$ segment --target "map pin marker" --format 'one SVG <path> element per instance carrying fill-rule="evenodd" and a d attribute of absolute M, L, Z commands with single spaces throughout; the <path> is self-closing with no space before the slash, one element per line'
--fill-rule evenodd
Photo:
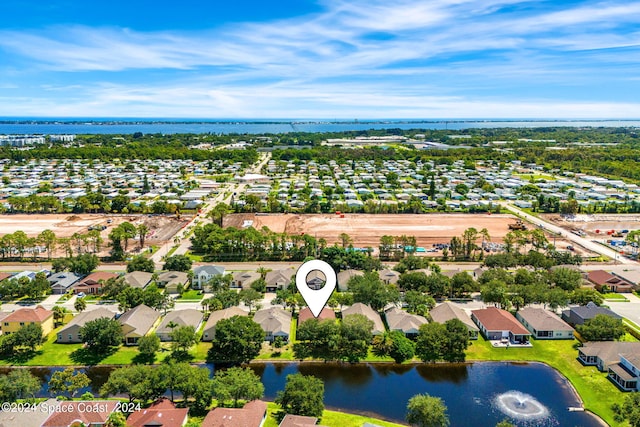
<path fill-rule="evenodd" d="M 321 260 L 310 260 L 301 265 L 296 274 L 296 285 L 300 293 L 304 299 L 313 315 L 317 318 L 321 312 L 336 287 L 337 279 L 336 274 L 332 267 L 327 263 Z M 323 273 L 326 279 L 325 285 L 321 289 L 315 290 L 310 288 L 307 282 L 307 275 L 313 270 L 317 270 Z"/>

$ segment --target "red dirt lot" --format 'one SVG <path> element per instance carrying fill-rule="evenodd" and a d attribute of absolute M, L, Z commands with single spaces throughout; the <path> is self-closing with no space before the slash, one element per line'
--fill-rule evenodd
<path fill-rule="evenodd" d="M 330 245 L 339 241 L 339 235 L 344 232 L 352 238 L 354 247 L 375 247 L 379 246 L 381 236 L 386 235 L 398 236 L 403 235 L 416 237 L 418 246 L 429 248 L 435 243 L 448 243 L 453 236 L 461 236 L 465 229 L 473 227 L 479 230 L 486 228 L 493 242 L 500 243 L 509 230 L 507 225 L 515 221 L 513 215 L 496 214 L 345 214 L 343 219 L 339 215 L 317 214 L 234 214 L 225 217 L 223 226 L 241 228 L 251 220 L 253 228 L 260 229 L 265 226 L 275 232 L 285 232 L 291 234 L 310 234 L 317 238 L 325 238 Z"/>

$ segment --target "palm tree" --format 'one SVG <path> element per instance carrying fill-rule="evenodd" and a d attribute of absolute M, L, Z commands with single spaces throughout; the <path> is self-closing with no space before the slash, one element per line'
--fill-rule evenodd
<path fill-rule="evenodd" d="M 139 239 L 140 245 L 140 249 L 143 249 L 146 237 L 150 230 L 148 226 L 146 224 L 142 223 L 137 227 L 137 231 Z"/>
<path fill-rule="evenodd" d="M 272 270 L 261 266 L 255 271 L 260 274 L 260 278 L 263 280 L 267 279 L 266 278 L 266 274 Z"/>
<path fill-rule="evenodd" d="M 86 300 L 83 298 L 77 298 L 74 304 L 74 309 L 79 312 L 81 312 L 85 310 L 87 306 Z"/>
<path fill-rule="evenodd" d="M 63 319 L 64 319 L 65 315 L 68 311 L 66 308 L 60 305 L 55 305 L 52 309 L 53 313 L 54 321 L 57 325 L 58 324 L 62 323 Z"/>

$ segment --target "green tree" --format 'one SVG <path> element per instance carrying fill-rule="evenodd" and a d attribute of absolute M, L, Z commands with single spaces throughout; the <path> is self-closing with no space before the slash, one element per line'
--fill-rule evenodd
<path fill-rule="evenodd" d="M 138 343 L 138 350 L 141 356 L 147 361 L 152 362 L 155 358 L 155 354 L 161 349 L 161 345 L 160 338 L 155 334 L 150 334 L 139 338 Z"/>
<path fill-rule="evenodd" d="M 407 409 L 406 419 L 409 424 L 420 427 L 446 427 L 450 425 L 447 413 L 447 408 L 441 398 L 433 397 L 425 393 L 413 396 L 408 402 Z"/>
<path fill-rule="evenodd" d="M 600 306 L 604 300 L 602 296 L 598 291 L 594 289 L 584 288 L 575 289 L 575 290 L 569 294 L 569 298 L 572 303 L 580 305 L 586 305 L 590 302 L 593 302 L 595 305 Z"/>
<path fill-rule="evenodd" d="M 65 370 L 53 372 L 48 384 L 48 388 L 51 394 L 54 395 L 59 393 L 68 394 L 68 397 L 73 398 L 77 392 L 79 390 L 88 386 L 92 382 L 85 373 L 79 371 L 75 371 L 74 368 L 66 368 Z"/>
<path fill-rule="evenodd" d="M 84 311 L 87 307 L 87 303 L 85 299 L 80 297 L 78 297 L 74 303 L 74 309 L 80 313 L 80 312 Z"/>
<path fill-rule="evenodd" d="M 234 316 L 228 319 L 224 319 L 219 321 L 216 326 L 215 336 L 212 342 L 212 346 L 208 353 L 207 359 L 212 362 L 231 363 L 237 364 L 249 362 L 258 355 L 265 337 L 265 333 L 259 325 L 251 319 L 245 316 Z"/>
<path fill-rule="evenodd" d="M 435 322 L 420 325 L 418 336 L 416 342 L 416 355 L 424 362 L 434 362 L 442 359 L 447 343 L 447 335 L 446 326 L 443 324 Z"/>
<path fill-rule="evenodd" d="M 110 414 L 104 427 L 126 427 L 126 419 L 125 415 L 121 412 L 114 412 Z"/>
<path fill-rule="evenodd" d="M 580 271 L 568 268 L 559 267 L 551 270 L 549 279 L 553 285 L 567 291 L 572 291 L 580 287 L 582 283 L 582 276 Z"/>
<path fill-rule="evenodd" d="M 612 408 L 615 414 L 615 420 L 620 423 L 627 421 L 630 427 L 640 427 L 640 393 L 630 393 L 624 397 L 622 404 L 619 403 L 615 403 Z"/>
<path fill-rule="evenodd" d="M 80 328 L 79 333 L 83 341 L 89 349 L 95 352 L 106 352 L 109 348 L 118 346 L 122 343 L 124 336 L 120 323 L 116 319 L 103 318 L 99 318 L 94 320 L 88 321 L 85 325 Z"/>
<path fill-rule="evenodd" d="M 185 352 L 192 346 L 197 342 L 197 337 L 196 332 L 194 327 L 190 325 L 183 326 L 179 326 L 173 329 L 172 330 L 169 335 L 172 341 L 171 347 L 173 351 L 180 351 Z"/>
<path fill-rule="evenodd" d="M 144 257 L 143 255 L 137 255 L 130 260 L 132 261 L 127 262 L 127 266 L 126 268 L 127 272 L 140 271 L 148 272 L 153 273 L 155 269 L 155 265 L 152 259 Z"/>
<path fill-rule="evenodd" d="M 577 325 L 576 329 L 585 340 L 590 341 L 612 341 L 621 338 L 625 333 L 625 329 L 621 319 L 619 319 L 603 314 L 597 314 L 594 318 L 587 320 L 581 325 Z"/>
<path fill-rule="evenodd" d="M 360 314 L 352 314 L 344 317 L 340 325 L 340 340 L 337 346 L 339 359 L 351 362 L 357 362 L 367 357 L 370 343 L 372 339 L 372 332 L 374 324 L 371 320 Z"/>
<path fill-rule="evenodd" d="M 361 276 L 355 276 L 350 279 L 347 286 L 353 295 L 354 302 L 360 302 L 371 306 L 374 310 L 379 311 L 383 309 L 388 304 L 400 301 L 400 294 L 395 285 L 387 285 L 381 280 L 376 272 L 368 272 Z"/>
<path fill-rule="evenodd" d="M 224 401 L 233 400 L 232 407 L 238 407 L 239 400 L 244 400 L 249 401 L 262 398 L 264 391 L 264 386 L 258 376 L 249 368 L 232 367 L 228 369 L 216 371 L 215 375 L 212 381 L 212 394 L 218 401 L 220 406 L 224 406 Z"/>
<path fill-rule="evenodd" d="M 275 401 L 282 409 L 286 414 L 290 414 L 315 417 L 320 418 L 324 410 L 324 383 L 320 379 L 313 376 L 307 376 L 300 374 L 291 374 L 287 376 L 284 390 L 278 392 Z"/>
<path fill-rule="evenodd" d="M 30 323 L 20 328 L 13 334 L 9 336 L 12 342 L 14 348 L 22 348 L 33 351 L 43 342 L 43 331 L 41 325 L 34 323 Z"/>
<path fill-rule="evenodd" d="M 105 397 L 110 396 L 124 394 L 128 396 L 130 402 L 137 400 L 144 402 L 155 399 L 163 395 L 166 390 L 166 386 L 159 381 L 158 373 L 157 369 L 147 365 L 133 365 L 116 369 L 111 372 L 108 379 L 103 385 L 100 390 L 100 394 Z"/>
<path fill-rule="evenodd" d="M 423 316 L 427 314 L 430 309 L 436 305 L 434 298 L 419 291 L 410 290 L 412 291 L 406 291 L 404 295 L 404 301 L 407 306 L 407 310 L 409 313 L 421 315 Z"/>
<path fill-rule="evenodd" d="M 192 264 L 192 260 L 188 256 L 184 255 L 174 255 L 167 258 L 162 270 L 171 271 L 179 271 L 186 272 L 191 270 Z"/>
<path fill-rule="evenodd" d="M 14 369 L 7 374 L 0 376 L 0 401 L 5 402 L 13 402 L 19 399 L 33 398 L 38 391 L 40 390 L 41 384 L 40 380 L 36 377 L 27 369 Z"/>
<path fill-rule="evenodd" d="M 54 322 L 57 326 L 58 325 L 62 323 L 66 314 L 67 312 L 68 314 L 68 309 L 60 305 L 55 305 L 52 309 L 54 318 Z"/>
<path fill-rule="evenodd" d="M 250 288 L 248 289 L 244 289 L 239 292 L 239 298 L 245 305 L 249 307 L 251 313 L 255 307 L 256 308 L 257 303 L 262 299 L 262 294 L 254 289 Z"/>
<path fill-rule="evenodd" d="M 412 359 L 415 353 L 415 344 L 400 331 L 388 331 L 383 334 L 375 336 L 373 340 L 373 350 L 376 355 L 383 356 L 389 356 L 393 358 L 396 363 L 403 363 L 404 361 Z"/>

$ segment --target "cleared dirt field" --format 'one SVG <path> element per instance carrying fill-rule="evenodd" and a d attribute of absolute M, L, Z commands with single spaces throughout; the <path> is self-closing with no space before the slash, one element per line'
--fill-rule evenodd
<path fill-rule="evenodd" d="M 340 233 L 347 233 L 352 239 L 355 247 L 379 246 L 381 236 L 386 235 L 398 236 L 402 235 L 415 236 L 417 240 L 417 245 L 427 248 L 436 243 L 448 243 L 453 236 L 461 236 L 465 229 L 473 227 L 479 230 L 486 228 L 493 242 L 500 242 L 508 231 L 508 224 L 514 222 L 513 215 L 461 214 L 347 214 L 341 219 L 339 215 L 309 214 L 305 215 L 291 214 L 235 214 L 224 217 L 224 227 L 233 226 L 239 228 L 251 221 L 254 228 L 259 229 L 266 226 L 273 231 L 294 234 L 304 233 L 326 239 L 329 244 L 338 243 Z"/>

